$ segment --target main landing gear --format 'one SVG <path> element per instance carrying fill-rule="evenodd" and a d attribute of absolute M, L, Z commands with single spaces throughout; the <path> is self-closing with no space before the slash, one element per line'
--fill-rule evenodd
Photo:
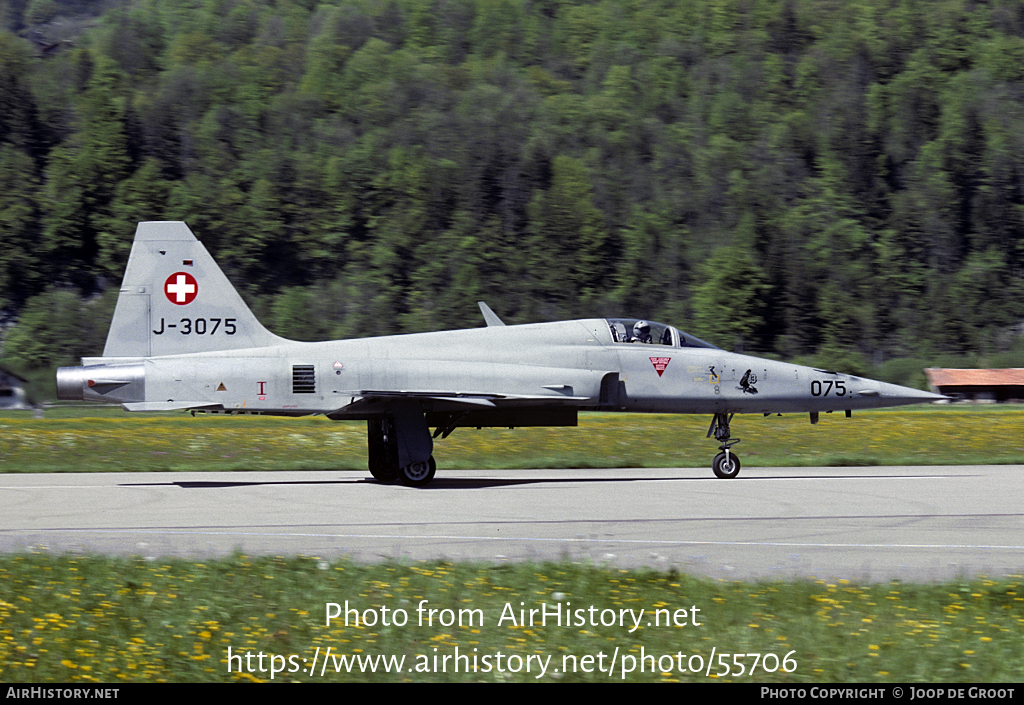
<path fill-rule="evenodd" d="M 720 442 L 719 448 L 721 452 L 714 458 L 712 466 L 713 471 L 716 476 L 723 479 L 731 479 L 737 477 L 740 471 L 741 465 L 737 456 L 730 451 L 732 445 L 739 443 L 741 439 L 731 439 L 730 432 L 730 422 L 734 414 L 718 413 L 714 417 L 706 437 L 710 438 L 713 434 L 716 440 Z"/>
<path fill-rule="evenodd" d="M 435 460 L 432 455 L 425 461 L 419 461 L 408 464 L 399 470 L 398 479 L 402 484 L 413 487 L 419 487 L 424 486 L 430 482 L 434 477 L 437 469 Z"/>
<path fill-rule="evenodd" d="M 371 475 L 380 482 L 391 483 L 397 481 L 406 486 L 421 487 L 430 483 L 436 472 L 436 463 L 428 448 L 426 458 L 421 447 L 418 453 L 399 452 L 398 433 L 395 417 L 387 417 L 368 420 L 368 464 Z"/>

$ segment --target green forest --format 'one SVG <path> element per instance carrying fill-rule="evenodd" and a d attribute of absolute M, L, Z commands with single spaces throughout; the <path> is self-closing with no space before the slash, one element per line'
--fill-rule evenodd
<path fill-rule="evenodd" d="M 355 337 L 483 325 L 475 301 L 484 300 L 509 324 L 588 316 L 642 316 L 672 324 L 724 348 L 788 358 L 828 359 L 852 372 L 911 358 L 908 369 L 947 360 L 1024 361 L 1024 3 L 1014 0 L 0 0 L 0 307 L 4 363 L 20 370 L 44 369 L 99 353 L 138 220 L 185 220 L 272 331 L 299 340 Z"/>

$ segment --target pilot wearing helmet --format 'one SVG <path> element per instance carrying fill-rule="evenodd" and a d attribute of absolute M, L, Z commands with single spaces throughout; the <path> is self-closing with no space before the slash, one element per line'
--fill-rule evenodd
<path fill-rule="evenodd" d="M 636 342 L 650 344 L 653 342 L 650 323 L 644 320 L 637 320 L 633 327 L 632 336 L 629 340 L 629 342 Z"/>

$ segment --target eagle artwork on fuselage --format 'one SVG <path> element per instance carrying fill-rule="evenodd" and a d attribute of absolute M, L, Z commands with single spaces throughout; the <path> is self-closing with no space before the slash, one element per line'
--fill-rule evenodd
<path fill-rule="evenodd" d="M 103 354 L 56 372 L 59 399 L 120 403 L 126 411 L 189 410 L 193 412 L 298 416 L 322 414 L 329 418 L 367 420 L 369 472 L 378 480 L 422 487 L 434 477 L 433 441 L 463 427 L 576 426 L 579 411 L 711 414 L 709 434 L 721 444 L 712 469 L 719 478 L 735 478 L 740 469 L 729 424 L 736 413 L 809 413 L 813 424 L 820 413 L 933 402 L 946 397 L 845 374 L 727 352 L 667 325 L 633 318 L 589 319 L 507 326 L 481 301 L 486 327 L 326 342 L 295 342 L 274 335 L 261 325 L 207 251 L 183 222 L 142 222 L 138 226 Z"/>

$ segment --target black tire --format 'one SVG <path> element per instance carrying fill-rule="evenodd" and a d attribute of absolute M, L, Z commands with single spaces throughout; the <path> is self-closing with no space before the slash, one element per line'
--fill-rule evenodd
<path fill-rule="evenodd" d="M 432 455 L 426 463 L 413 463 L 401 469 L 398 475 L 399 481 L 404 485 L 412 487 L 423 487 L 431 482 L 436 472 L 436 463 Z"/>
<path fill-rule="evenodd" d="M 369 469 L 371 475 L 380 482 L 385 483 L 392 483 L 398 479 L 399 473 L 398 468 L 387 468 L 370 466 Z"/>
<path fill-rule="evenodd" d="M 394 432 L 394 426 L 389 418 L 368 420 L 368 463 L 370 474 L 377 480 L 384 483 L 390 483 L 396 481 L 399 477 L 397 441 Z"/>
<path fill-rule="evenodd" d="M 738 476 L 741 467 L 741 463 L 736 455 L 730 452 L 728 455 L 723 451 L 716 456 L 713 462 L 712 468 L 714 473 L 718 478 L 725 479 L 732 479 Z"/>

